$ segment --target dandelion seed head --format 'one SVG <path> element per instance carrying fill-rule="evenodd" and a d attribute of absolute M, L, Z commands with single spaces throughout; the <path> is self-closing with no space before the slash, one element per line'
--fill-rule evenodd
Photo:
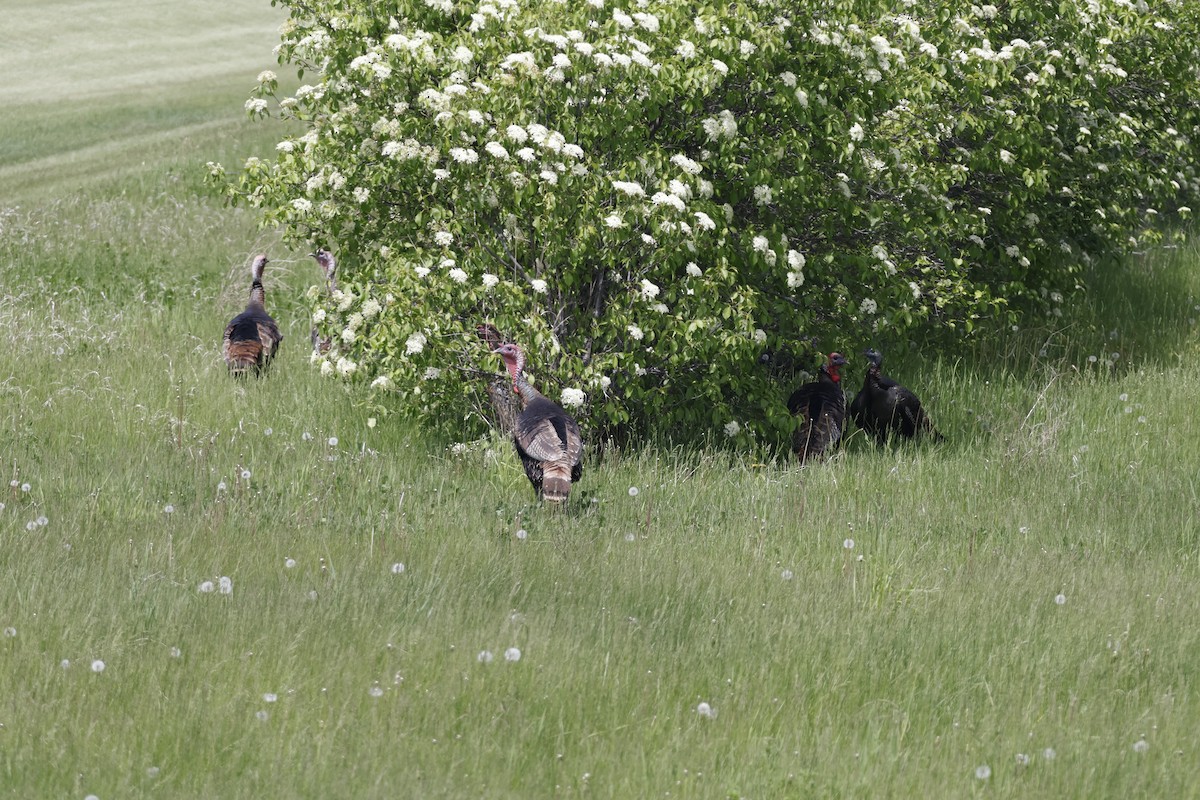
<path fill-rule="evenodd" d="M 384 690 L 382 686 L 376 685 L 372 685 L 368 690 L 368 694 L 372 697 L 377 698 L 383 696 Z"/>
<path fill-rule="evenodd" d="M 707 719 L 715 719 L 717 715 L 716 711 L 708 702 L 700 702 L 696 707 L 696 713 L 701 717 Z"/>
<path fill-rule="evenodd" d="M 262 722 L 266 722 L 269 718 L 269 713 L 265 710 L 258 710 L 255 715 L 256 719 Z"/>
<path fill-rule="evenodd" d="M 404 563 L 400 562 L 396 562 L 391 565 L 391 570 L 392 574 L 398 575 L 402 574 L 406 571 L 406 567 Z"/>
<path fill-rule="evenodd" d="M 230 577 L 222 576 L 218 580 L 218 589 L 221 594 L 231 594 L 233 590 L 233 583 Z"/>
<path fill-rule="evenodd" d="M 23 483 L 20 488 L 23 493 L 27 493 L 31 491 L 31 485 L 28 483 Z"/>
<path fill-rule="evenodd" d="M 991 775 L 991 768 L 985 764 L 977 767 L 976 766 L 975 773 L 976 778 L 980 780 L 987 780 Z"/>
<path fill-rule="evenodd" d="M 17 635 L 17 631 L 15 628 L 10 626 L 3 629 L 3 635 L 8 638 L 12 638 Z"/>
<path fill-rule="evenodd" d="M 526 529 L 522 528 L 515 531 L 515 537 L 519 540 L 524 540 L 528 537 L 528 533 Z"/>
<path fill-rule="evenodd" d="M 336 447 L 338 444 L 338 437 L 334 436 L 328 438 L 328 443 L 327 441 L 329 447 Z"/>
<path fill-rule="evenodd" d="M 98 674 L 103 672 L 106 667 L 104 660 L 96 659 L 91 662 L 91 671 Z"/>
<path fill-rule="evenodd" d="M 1028 754 L 1022 753 L 1017 753 L 1015 759 L 1017 766 L 1027 766 L 1031 763 L 1032 759 Z"/>
<path fill-rule="evenodd" d="M 71 665 L 70 659 L 62 659 L 60 662 L 60 668 L 64 670 L 69 669 Z"/>
<path fill-rule="evenodd" d="M 789 581 L 793 579 L 794 575 L 793 571 L 789 569 L 784 569 L 781 573 L 781 578 L 786 581 Z"/>
<path fill-rule="evenodd" d="M 483 650 L 478 653 L 477 660 L 480 663 L 487 664 L 492 662 L 494 658 L 493 654 L 487 650 Z"/>
<path fill-rule="evenodd" d="M 245 469 L 241 471 L 240 476 L 242 480 L 249 480 L 252 475 L 251 471 L 249 469 Z"/>
<path fill-rule="evenodd" d="M 624 540 L 627 542 L 632 542 L 636 540 L 636 534 L 632 532 L 628 532 L 624 534 Z"/>
<path fill-rule="evenodd" d="M 1149 743 L 1143 737 L 1133 744 L 1133 751 L 1140 754 L 1147 752 L 1150 747 Z"/>
<path fill-rule="evenodd" d="M 310 432 L 304 431 L 301 436 L 302 441 L 311 441 L 313 437 Z"/>
<path fill-rule="evenodd" d="M 844 549 L 850 550 L 855 547 L 855 541 L 851 538 L 846 538 L 843 542 Z"/>
<path fill-rule="evenodd" d="M 1054 601 L 1057 605 L 1064 605 L 1066 602 L 1066 598 L 1064 594 L 1060 593 L 1055 596 Z"/>
<path fill-rule="evenodd" d="M 293 558 L 287 557 L 284 563 L 285 568 L 290 569 L 294 568 L 297 562 Z"/>
<path fill-rule="evenodd" d="M 170 657 L 175 658 L 179 658 L 182 656 L 182 652 L 180 648 L 176 646 L 170 647 L 169 653 Z"/>
<path fill-rule="evenodd" d="M 276 702 L 278 698 L 276 694 L 272 692 L 268 692 L 263 694 L 263 701 L 267 703 L 272 703 Z"/>
<path fill-rule="evenodd" d="M 640 489 L 636 486 L 630 486 L 628 490 L 628 495 L 631 497 L 636 497 L 639 493 Z"/>
<path fill-rule="evenodd" d="M 163 511 L 166 514 L 174 514 L 175 508 L 172 504 L 168 504 L 164 506 Z"/>
<path fill-rule="evenodd" d="M 1042 756 L 1044 760 L 1054 760 L 1056 757 L 1056 751 L 1052 748 L 1045 748 L 1042 752 Z"/>
<path fill-rule="evenodd" d="M 33 531 L 37 529 L 37 524 L 36 520 L 29 520 L 25 526 L 27 531 Z"/>
<path fill-rule="evenodd" d="M 209 580 L 205 580 L 199 584 L 198 590 L 202 593 L 210 593 L 214 591 L 215 585 L 213 581 Z"/>
<path fill-rule="evenodd" d="M 227 489 L 227 485 L 225 481 L 220 481 L 217 486 L 217 492 L 225 492 Z"/>
<path fill-rule="evenodd" d="M 520 649 L 515 647 L 510 647 L 505 650 L 504 655 L 505 660 L 509 662 L 516 662 L 520 660 L 522 655 Z"/>

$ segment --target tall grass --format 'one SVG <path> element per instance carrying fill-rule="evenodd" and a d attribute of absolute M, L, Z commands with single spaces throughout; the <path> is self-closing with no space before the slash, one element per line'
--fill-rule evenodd
<path fill-rule="evenodd" d="M 0 698 L 0 788 L 11 797 L 703 797 L 1182 797 L 1196 794 L 1197 535 L 1196 320 L 1196 250 L 1154 252 L 1101 276 L 1062 318 L 1035 319 L 937 355 L 889 347 L 887 370 L 924 396 L 948 443 L 878 450 L 857 434 L 830 463 L 804 468 L 706 449 L 616 448 L 591 457 L 568 514 L 539 509 L 508 443 L 497 437 L 451 451 L 364 409 L 357 390 L 317 377 L 307 363 L 308 322 L 301 298 L 318 269 L 200 191 L 198 178 L 210 147 L 270 147 L 270 132 L 240 124 L 241 78 L 208 90 L 228 96 L 228 142 L 112 156 L 110 170 L 71 193 L 73 134 L 0 215 L 0 328 L 0 451 L 10 484 L 0 481 Z M 267 299 L 286 336 L 281 355 L 263 380 L 231 381 L 218 357 L 222 326 L 245 303 L 248 256 L 268 250 Z M 43 109 L 17 102 L 7 124 L 42 119 Z M 47 156 L 25 150 L 3 171 Z"/>

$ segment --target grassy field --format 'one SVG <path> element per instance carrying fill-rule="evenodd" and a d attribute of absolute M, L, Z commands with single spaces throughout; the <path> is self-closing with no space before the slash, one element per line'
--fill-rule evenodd
<path fill-rule="evenodd" d="M 1065 318 L 990 335 L 943 354 L 894 353 L 887 370 L 921 392 L 949 440 L 945 445 L 877 451 L 859 436 L 832 463 L 808 468 L 664 446 L 608 453 L 589 462 L 573 513 L 558 516 L 537 507 L 509 444 L 496 438 L 458 455 L 384 419 L 372 427 L 353 390 L 317 376 L 307 364 L 308 320 L 302 296 L 318 269 L 201 191 L 202 163 L 270 151 L 275 133 L 242 120 L 241 105 L 257 70 L 268 67 L 279 11 L 239 0 L 171 4 L 172 10 L 117 2 L 24 4 L 0 67 L 7 76 L 0 145 L 0 445 L 8 486 L 0 482 L 0 795 L 11 797 L 422 797 L 799 798 L 822 797 L 1187 797 L 1200 795 L 1198 524 L 1200 252 L 1174 249 L 1138 256 L 1100 279 Z M 287 339 L 267 379 L 233 383 L 218 356 L 222 327 L 244 302 L 248 257 L 269 251 L 268 298 Z"/>

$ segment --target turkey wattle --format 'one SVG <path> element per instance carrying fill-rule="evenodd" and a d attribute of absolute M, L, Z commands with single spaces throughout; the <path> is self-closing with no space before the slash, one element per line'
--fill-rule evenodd
<path fill-rule="evenodd" d="M 565 410 L 536 390 L 524 376 L 525 355 L 516 344 L 506 343 L 492 351 L 501 357 L 512 378 L 514 391 L 520 398 L 523 408 L 515 423 L 514 442 L 525 471 L 538 496 L 555 503 L 566 503 L 573 485 L 582 475 L 582 455 L 583 445 L 579 424 Z"/>
<path fill-rule="evenodd" d="M 266 255 L 259 255 L 254 258 L 251 269 L 252 277 L 249 301 L 244 311 L 234 317 L 225 330 L 223 340 L 223 356 L 231 374 L 239 377 L 249 370 L 259 374 L 268 366 L 275 355 L 283 339 L 275 320 L 266 311 L 264 305 L 265 294 L 262 282 L 262 274 L 268 259 Z"/>
<path fill-rule="evenodd" d="M 840 368 L 848 362 L 840 353 L 829 353 L 827 363 L 820 366 L 818 380 L 803 385 L 792 394 L 788 401 L 788 410 L 801 421 L 793 436 L 793 449 L 801 463 L 824 455 L 840 442 L 844 428 L 846 411 L 845 396 L 840 383 Z"/>

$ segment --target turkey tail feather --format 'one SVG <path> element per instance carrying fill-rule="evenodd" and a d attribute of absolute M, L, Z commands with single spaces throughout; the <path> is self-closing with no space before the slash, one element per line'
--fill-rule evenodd
<path fill-rule="evenodd" d="M 571 488 L 571 469 L 568 465 L 559 463 L 548 463 L 543 465 L 542 493 L 545 500 L 550 502 L 565 503 L 568 499 Z"/>
<path fill-rule="evenodd" d="M 230 370 L 235 373 L 258 367 L 263 348 L 261 342 L 254 340 L 241 340 L 227 342 L 225 357 Z"/>

